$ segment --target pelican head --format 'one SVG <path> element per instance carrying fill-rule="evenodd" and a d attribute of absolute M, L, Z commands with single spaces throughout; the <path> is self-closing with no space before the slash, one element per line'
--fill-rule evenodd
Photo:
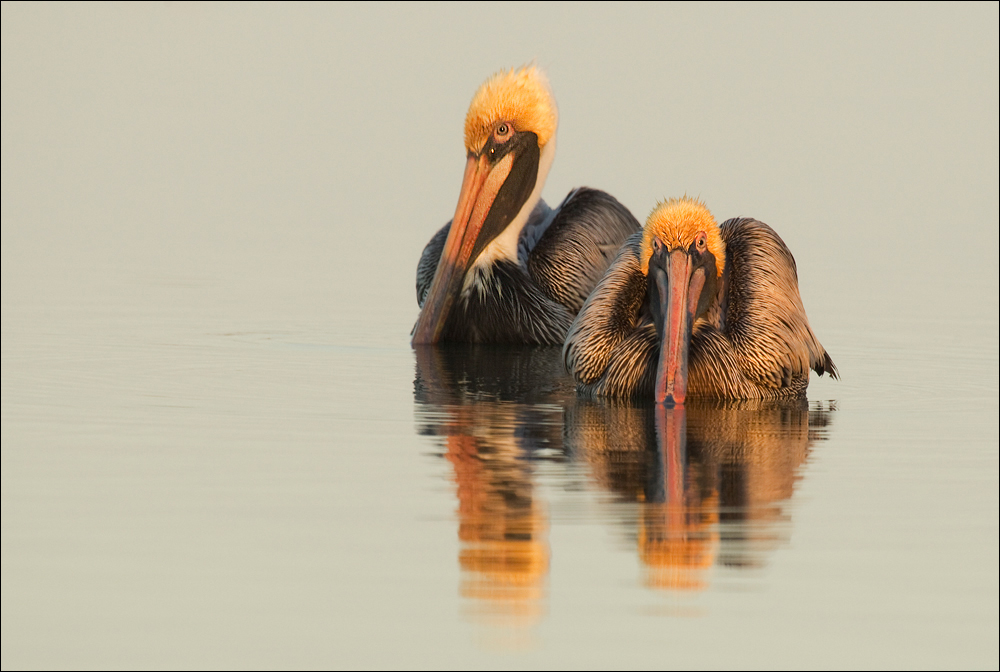
<path fill-rule="evenodd" d="M 656 325 L 660 344 L 660 352 L 654 390 L 656 402 L 670 405 L 683 404 L 686 395 L 688 354 L 694 322 L 708 311 L 720 285 L 726 261 L 725 245 L 714 217 L 702 202 L 684 197 L 659 203 L 648 218 L 644 228 L 640 257 L 641 269 L 648 279 L 648 299 L 650 312 Z"/>
<path fill-rule="evenodd" d="M 448 236 L 414 331 L 413 344 L 435 343 L 440 339 L 454 302 L 465 286 L 467 272 L 475 264 L 506 258 L 516 262 L 518 237 L 532 210 L 539 201 L 544 180 L 553 159 L 558 116 L 555 102 L 544 74 L 534 65 L 495 74 L 479 87 L 468 110 L 465 122 L 466 167 L 458 202 Z"/>

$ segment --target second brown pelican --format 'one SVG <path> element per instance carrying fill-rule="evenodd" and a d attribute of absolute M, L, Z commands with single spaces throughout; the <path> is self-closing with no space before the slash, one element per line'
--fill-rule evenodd
<path fill-rule="evenodd" d="M 657 403 L 682 404 L 687 395 L 725 399 L 779 399 L 804 395 L 810 369 L 838 378 L 837 368 L 811 330 L 799 295 L 795 259 L 778 235 L 768 225 L 750 218 L 732 218 L 719 226 L 703 203 L 683 197 L 662 202 L 651 214 L 641 234 L 632 235 L 581 310 L 569 331 L 563 352 L 565 363 L 584 392 L 605 397 L 653 397 Z"/>
<path fill-rule="evenodd" d="M 413 345 L 452 341 L 476 343 L 543 344 L 561 345 L 571 322 L 626 238 L 641 227 L 628 210 L 608 194 L 588 188 L 576 189 L 553 211 L 541 199 L 541 192 L 555 153 L 557 109 L 544 75 L 534 65 L 494 75 L 479 88 L 469 108 L 465 123 L 466 170 L 454 218 L 433 236 L 422 253 L 417 270 L 417 296 L 421 309 L 412 337 Z"/>

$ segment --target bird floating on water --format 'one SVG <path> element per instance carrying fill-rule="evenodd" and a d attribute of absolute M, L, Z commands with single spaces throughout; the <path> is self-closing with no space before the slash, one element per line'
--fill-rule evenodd
<path fill-rule="evenodd" d="M 687 396 L 726 399 L 778 399 L 805 395 L 810 369 L 837 378 L 837 368 L 809 326 L 798 290 L 795 260 L 781 238 L 766 224 L 750 218 L 731 218 L 719 226 L 703 202 L 684 197 L 661 202 L 650 215 L 642 232 L 630 237 L 577 316 L 564 344 L 563 359 L 583 392 L 606 397 L 653 397 L 657 403 L 682 404 Z"/>
<path fill-rule="evenodd" d="M 454 342 L 561 345 L 574 318 L 628 236 L 641 228 L 630 212 L 608 193 L 588 188 L 574 189 L 555 210 L 548 207 L 540 195 L 554 157 L 558 114 L 546 77 L 536 66 L 528 66 L 492 75 L 476 92 L 465 119 L 466 168 L 454 218 L 431 238 L 418 263 L 416 285 L 420 314 L 412 334 L 412 345 Z"/>

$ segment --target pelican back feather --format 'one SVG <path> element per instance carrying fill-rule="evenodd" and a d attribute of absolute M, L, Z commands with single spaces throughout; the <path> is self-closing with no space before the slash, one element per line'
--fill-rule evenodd
<path fill-rule="evenodd" d="M 580 385 L 596 384 L 604 375 L 616 349 L 636 330 L 646 297 L 647 281 L 640 268 L 640 245 L 642 236 L 641 231 L 630 236 L 620 250 L 617 257 L 585 302 L 569 330 L 563 350 L 564 363 Z"/>
<path fill-rule="evenodd" d="M 725 395 L 737 398 L 765 398 L 798 394 L 805 390 L 810 368 L 821 375 L 826 371 L 837 378 L 836 367 L 811 329 L 799 294 L 796 265 L 793 256 L 781 238 L 767 225 L 752 218 L 732 218 L 723 223 L 720 228 L 726 246 L 728 269 L 723 300 L 724 322 L 718 326 L 722 333 L 712 334 L 712 325 L 703 325 L 697 337 L 700 347 L 692 347 L 692 353 L 700 351 L 703 356 L 692 360 L 691 387 L 702 391 L 700 371 L 708 362 L 716 360 L 710 376 L 718 376 L 721 370 L 735 376 L 737 370 L 752 384 L 760 388 L 756 394 Z M 726 342 L 731 343 L 731 354 L 724 354 Z M 717 382 L 725 383 L 725 376 Z"/>
<path fill-rule="evenodd" d="M 425 247 L 418 262 L 416 277 L 416 288 L 418 305 L 422 307 L 436 272 L 450 229 L 452 222 L 448 221 L 430 240 Z"/>
<path fill-rule="evenodd" d="M 584 187 L 573 190 L 554 211 L 554 216 L 526 259 L 527 268 L 531 277 L 546 294 L 576 315 L 606 271 L 627 238 L 640 229 L 639 223 L 626 208 L 607 192 Z"/>

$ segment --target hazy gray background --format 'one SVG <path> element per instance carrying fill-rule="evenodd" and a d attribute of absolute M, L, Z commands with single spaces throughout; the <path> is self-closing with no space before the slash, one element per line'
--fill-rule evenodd
<path fill-rule="evenodd" d="M 288 5 L 40 5 L 2 4 L 2 663 L 7 667 L 340 665 L 880 666 L 998 666 L 998 5 L 897 6 Z M 423 244 L 454 210 L 463 168 L 462 123 L 472 93 L 489 73 L 534 59 L 547 71 L 561 111 L 557 155 L 544 196 L 554 203 L 579 184 L 607 189 L 643 219 L 657 199 L 685 193 L 702 197 L 719 219 L 749 214 L 773 225 L 794 252 L 810 322 L 843 373 L 843 381 L 814 380 L 809 398 L 837 402 L 830 438 L 809 457 L 790 507 L 788 539 L 752 579 L 723 570 L 698 596 L 663 595 L 640 586 L 635 554 L 604 513 L 600 490 L 586 484 L 579 516 L 550 521 L 551 566 L 544 612 L 512 653 L 499 653 L 489 626 L 468 618 L 460 595 L 452 469 L 415 430 L 410 329 L 417 314 L 413 274 Z M 537 484 L 555 511 L 575 473 L 540 471 Z"/>

